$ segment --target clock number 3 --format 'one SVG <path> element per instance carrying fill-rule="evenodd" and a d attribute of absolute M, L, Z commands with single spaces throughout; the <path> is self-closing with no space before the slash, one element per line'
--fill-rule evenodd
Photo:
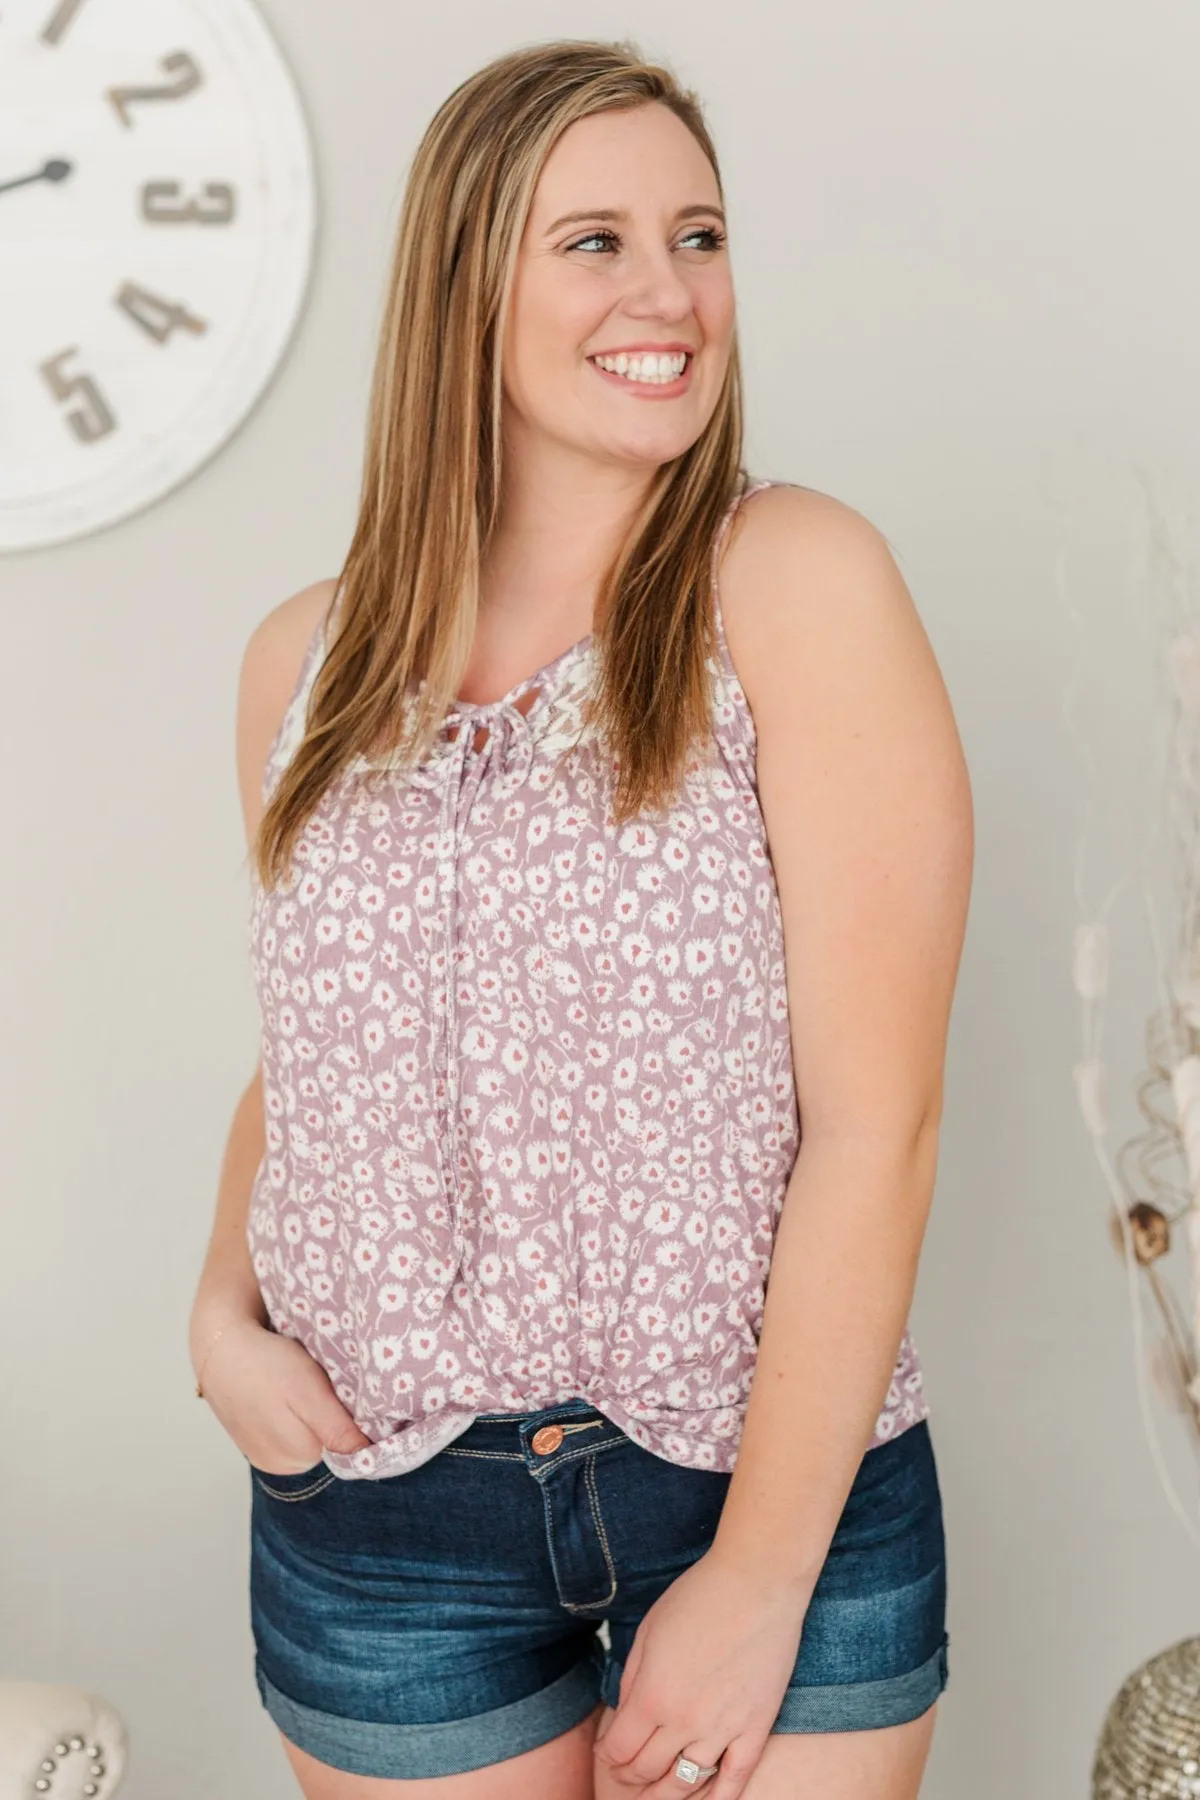
<path fill-rule="evenodd" d="M 142 219 L 155 224 L 195 223 L 203 225 L 227 225 L 233 221 L 236 209 L 235 190 L 230 184 L 223 182 L 206 182 L 199 197 L 184 201 L 180 184 L 173 181 L 155 181 L 144 184 L 139 195 Z"/>
<path fill-rule="evenodd" d="M 135 102 L 179 99 L 192 92 L 202 84 L 203 76 L 199 66 L 187 51 L 175 51 L 163 57 L 160 65 L 165 73 L 175 77 L 174 82 L 144 86 L 114 87 L 107 90 L 107 96 L 125 127 L 132 127 L 134 122 L 129 110 L 130 105 Z"/>

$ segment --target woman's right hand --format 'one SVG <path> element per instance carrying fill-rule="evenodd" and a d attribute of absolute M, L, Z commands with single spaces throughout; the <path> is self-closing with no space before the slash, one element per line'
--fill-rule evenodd
<path fill-rule="evenodd" d="M 337 1397 L 326 1372 L 297 1339 L 276 1332 L 253 1318 L 227 1323 L 204 1357 L 202 1385 L 205 1397 L 226 1432 L 253 1467 L 275 1474 L 298 1474 L 317 1464 L 326 1448 L 347 1455 L 372 1443 Z"/>

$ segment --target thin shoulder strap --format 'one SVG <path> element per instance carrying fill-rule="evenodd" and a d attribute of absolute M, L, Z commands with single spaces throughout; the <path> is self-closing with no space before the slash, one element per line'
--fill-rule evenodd
<path fill-rule="evenodd" d="M 711 583 L 713 614 L 717 646 L 723 673 L 737 683 L 737 674 L 728 649 L 721 606 L 718 574 L 721 555 L 732 521 L 743 504 L 755 494 L 780 483 L 771 479 L 760 479 L 755 481 L 748 480 L 736 495 L 724 513 L 714 538 L 711 562 Z"/>
<path fill-rule="evenodd" d="M 306 728 L 308 702 L 318 674 L 325 660 L 336 629 L 335 617 L 341 595 L 340 587 L 335 592 L 328 607 L 322 612 L 310 637 L 302 663 L 293 698 L 294 704 Z"/>
<path fill-rule="evenodd" d="M 306 730 L 309 699 L 318 673 L 332 641 L 333 619 L 341 594 L 339 586 L 329 605 L 319 617 L 307 643 L 290 700 L 285 710 L 266 759 L 261 787 L 264 802 L 268 799 L 284 770 L 298 749 Z"/>

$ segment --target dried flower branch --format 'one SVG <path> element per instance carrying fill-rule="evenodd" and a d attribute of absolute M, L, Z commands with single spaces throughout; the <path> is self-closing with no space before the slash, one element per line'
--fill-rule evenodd
<path fill-rule="evenodd" d="M 1158 603 L 1161 688 L 1164 696 L 1159 805 L 1150 811 L 1140 876 L 1154 958 L 1159 1002 L 1148 1015 L 1144 1036 L 1145 1063 L 1130 1088 L 1142 1125 L 1111 1151 L 1103 1039 L 1111 956 L 1107 915 L 1126 878 L 1119 879 L 1098 914 L 1076 926 L 1072 979 L 1082 1007 L 1083 1054 L 1073 1070 L 1077 1100 L 1109 1193 L 1109 1234 L 1127 1268 L 1140 1398 L 1151 1450 L 1169 1500 L 1199 1546 L 1193 1509 L 1184 1509 L 1170 1480 L 1145 1396 L 1144 1377 L 1186 1422 L 1193 1443 L 1200 1449 L 1200 615 L 1182 557 L 1143 480 L 1148 512 L 1147 598 Z M 1064 717 L 1090 773 L 1089 816 L 1095 807 L 1096 762 L 1073 722 L 1077 660 L 1064 704 Z M 1166 1273 L 1177 1229 L 1188 1254 L 1189 1305 L 1182 1303 Z M 1143 1341 L 1142 1297 L 1149 1298 L 1160 1332 L 1147 1346 Z M 1069 600 L 1060 558 L 1060 594 L 1083 643 L 1085 623 Z M 1165 941 L 1159 926 L 1159 889 L 1170 926 Z M 1080 897 L 1082 845 L 1076 869 L 1077 901 Z"/>

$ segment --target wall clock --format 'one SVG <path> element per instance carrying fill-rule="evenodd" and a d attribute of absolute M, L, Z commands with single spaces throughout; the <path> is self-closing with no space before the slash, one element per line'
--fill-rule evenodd
<path fill-rule="evenodd" d="M 134 513 L 174 488 L 210 458 L 243 421 L 273 376 L 299 319 L 312 262 L 316 204 L 311 143 L 294 83 L 253 0 L 3 0 L 0 4 L 0 549 L 15 550 L 76 538 Z"/>

